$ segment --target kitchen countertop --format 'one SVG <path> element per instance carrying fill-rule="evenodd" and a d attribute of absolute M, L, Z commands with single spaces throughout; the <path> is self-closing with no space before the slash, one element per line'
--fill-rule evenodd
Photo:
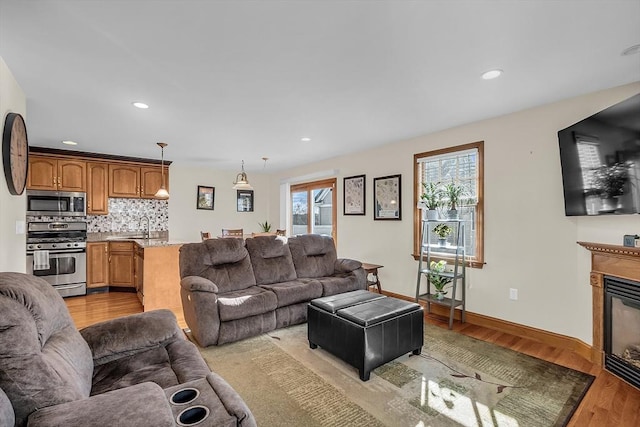
<path fill-rule="evenodd" d="M 123 241 L 130 241 L 135 243 L 142 248 L 157 247 L 180 245 L 192 242 L 173 240 L 169 240 L 167 232 L 152 232 L 150 238 L 148 239 L 141 237 L 138 233 L 134 234 L 128 233 L 87 233 L 87 243 L 96 242 Z"/>

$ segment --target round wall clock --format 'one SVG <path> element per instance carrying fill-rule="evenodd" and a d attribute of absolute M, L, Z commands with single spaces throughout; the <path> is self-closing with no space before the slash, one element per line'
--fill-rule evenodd
<path fill-rule="evenodd" d="M 24 191 L 26 185 L 28 165 L 28 142 L 26 128 L 24 120 L 20 114 L 14 113 L 8 113 L 5 122 L 2 143 L 2 155 L 4 168 L 4 172 L 8 187 L 9 192 L 14 195 L 21 195 Z"/>

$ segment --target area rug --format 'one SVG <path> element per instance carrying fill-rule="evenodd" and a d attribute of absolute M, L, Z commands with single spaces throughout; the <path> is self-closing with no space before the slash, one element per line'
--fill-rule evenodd
<path fill-rule="evenodd" d="M 566 424 L 593 380 L 592 376 L 425 323 L 425 344 L 420 356 L 407 354 L 373 371 L 369 382 L 360 381 L 357 370 L 321 349 L 310 350 L 307 339 L 307 326 L 302 324 L 219 347 L 199 348 L 212 370 L 218 373 L 234 387 L 250 407 L 259 426 L 470 426 L 561 426 Z"/>

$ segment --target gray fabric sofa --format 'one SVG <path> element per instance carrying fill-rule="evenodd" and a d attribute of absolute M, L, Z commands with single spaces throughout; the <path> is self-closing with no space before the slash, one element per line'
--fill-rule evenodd
<path fill-rule="evenodd" d="M 224 390 L 221 394 L 209 393 L 211 397 L 203 404 L 208 408 L 211 425 L 255 426 L 255 420 L 243 401 L 224 380 L 212 373 L 194 344 L 185 339 L 171 311 L 159 310 L 119 318 L 77 330 L 63 300 L 56 290 L 45 281 L 32 275 L 0 272 L 0 426 L 117 426 L 175 426 L 177 408 L 173 408 L 164 389 L 194 385 L 206 378 L 210 388 Z"/>
<path fill-rule="evenodd" d="M 201 346 L 218 345 L 234 341 L 307 321 L 307 303 L 315 298 L 366 288 L 366 275 L 359 261 L 338 258 L 332 237 L 309 234 L 284 239 L 276 236 L 259 236 L 246 239 L 210 239 L 203 242 L 183 245 L 180 251 L 181 296 L 185 318 L 193 336 Z"/>

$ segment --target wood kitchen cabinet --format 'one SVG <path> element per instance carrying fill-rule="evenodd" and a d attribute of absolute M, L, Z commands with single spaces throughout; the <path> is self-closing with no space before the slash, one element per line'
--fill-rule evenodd
<path fill-rule="evenodd" d="M 135 244 L 134 265 L 134 284 L 138 298 L 144 307 L 144 290 L 143 286 L 144 272 L 144 248 L 143 248 Z"/>
<path fill-rule="evenodd" d="M 108 163 L 100 162 L 87 162 L 87 215 L 108 215 L 108 190 L 109 170 Z"/>
<path fill-rule="evenodd" d="M 107 286 L 109 285 L 109 246 L 108 242 L 91 242 L 87 244 L 86 250 L 87 268 L 87 288 L 95 288 Z"/>
<path fill-rule="evenodd" d="M 134 242 L 127 241 L 119 242 L 113 242 L 109 242 L 109 282 L 111 286 L 118 287 L 135 288 L 134 279 Z"/>
<path fill-rule="evenodd" d="M 29 166 L 27 182 L 27 189 L 36 190 L 48 190 L 61 191 L 86 192 L 86 161 L 67 159 L 59 159 L 52 157 L 33 155 L 29 155 Z"/>
<path fill-rule="evenodd" d="M 161 166 L 146 166 L 142 167 L 133 165 L 117 164 L 109 164 L 109 197 L 134 198 L 155 198 L 155 194 L 160 187 L 162 182 L 162 170 Z M 164 172 L 165 188 L 168 188 L 168 168 L 164 167 Z"/>

